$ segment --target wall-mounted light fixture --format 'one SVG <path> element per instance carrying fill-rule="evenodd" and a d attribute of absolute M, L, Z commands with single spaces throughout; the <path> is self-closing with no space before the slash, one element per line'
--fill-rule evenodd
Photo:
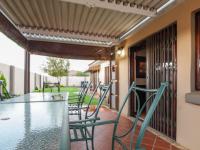
<path fill-rule="evenodd" d="M 125 55 L 125 50 L 122 48 L 121 48 L 117 50 L 116 53 L 119 57 L 124 57 Z"/>

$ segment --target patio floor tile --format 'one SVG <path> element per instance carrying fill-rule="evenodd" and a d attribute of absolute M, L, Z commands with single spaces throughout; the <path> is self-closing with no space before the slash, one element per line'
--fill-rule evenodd
<path fill-rule="evenodd" d="M 113 125 L 105 125 L 103 126 L 99 126 L 95 128 L 95 135 L 94 140 L 95 150 L 111 150 L 111 148 Z M 175 147 L 175 146 L 168 142 L 162 139 L 156 135 L 149 131 L 148 130 L 145 134 L 145 136 L 142 142 L 142 146 L 148 150 L 180 150 L 180 148 Z M 113 119 L 117 116 L 116 112 L 106 108 L 101 108 L 100 112 L 100 116 L 102 120 L 106 120 Z M 131 124 L 131 122 L 128 118 L 124 117 L 121 117 L 119 126 L 118 133 L 119 134 L 126 131 L 130 128 Z M 74 150 L 86 150 L 86 147 L 85 142 L 75 142 L 71 144 L 71 149 Z M 130 142 L 129 140 L 131 135 L 127 135 L 128 136 L 123 139 L 124 144 L 125 142 L 128 148 Z M 116 142 L 115 145 L 115 150 L 122 150 L 122 149 Z M 136 135 L 134 135 L 134 138 L 135 140 L 139 131 L 140 126 L 138 126 L 136 131 Z M 89 146 L 91 146 L 90 143 L 89 141 Z"/>

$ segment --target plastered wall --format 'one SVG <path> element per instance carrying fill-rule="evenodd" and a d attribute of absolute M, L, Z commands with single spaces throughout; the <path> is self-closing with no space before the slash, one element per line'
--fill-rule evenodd
<path fill-rule="evenodd" d="M 185 102 L 185 94 L 192 91 L 193 89 L 194 78 L 193 73 L 194 69 L 194 65 L 193 57 L 194 53 L 192 32 L 193 28 L 192 19 L 192 12 L 200 8 L 200 0 L 186 0 L 180 4 L 163 15 L 156 18 L 151 22 L 146 25 L 135 33 L 129 38 L 120 45 L 123 45 L 125 50 L 126 56 L 120 59 L 119 62 L 119 98 L 122 99 L 127 92 L 129 83 L 129 73 L 128 60 L 129 62 L 128 55 L 128 48 L 132 45 L 167 26 L 168 25 L 174 22 L 177 22 L 177 77 L 178 75 L 177 82 L 177 138 L 177 142 L 186 147 L 192 150 L 199 150 L 200 148 L 200 106 L 193 105 Z M 129 111 L 129 106 L 127 105 L 124 112 L 127 116 Z"/>

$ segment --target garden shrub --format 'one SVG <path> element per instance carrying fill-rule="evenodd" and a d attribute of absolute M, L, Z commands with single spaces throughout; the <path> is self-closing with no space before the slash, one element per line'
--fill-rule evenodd
<path fill-rule="evenodd" d="M 5 77 L 3 73 L 1 71 L 0 73 L 0 80 L 4 81 L 3 82 L 3 86 L 4 84 L 5 88 L 7 88 L 7 82 Z M 3 87 L 3 91 L 2 91 L 5 96 L 7 93 L 6 89 L 4 89 Z"/>
<path fill-rule="evenodd" d="M 36 86 L 35 89 L 37 91 L 40 89 Z"/>
<path fill-rule="evenodd" d="M 62 88 L 66 87 L 65 86 L 61 84 L 60 87 Z"/>

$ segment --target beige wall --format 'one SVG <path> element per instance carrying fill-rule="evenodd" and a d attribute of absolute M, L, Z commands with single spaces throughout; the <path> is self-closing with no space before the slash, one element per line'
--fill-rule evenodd
<path fill-rule="evenodd" d="M 25 94 L 24 93 L 24 70 L 19 68 L 15 68 L 17 67 L 13 68 L 15 69 L 14 73 L 15 71 L 14 78 L 14 84 L 13 82 L 14 88 L 14 94 L 19 95 Z"/>
<path fill-rule="evenodd" d="M 99 82 L 100 80 L 102 84 L 103 83 L 104 85 L 105 79 L 105 67 L 107 67 L 111 64 L 110 63 L 109 61 L 105 61 L 100 64 L 99 78 Z"/>
<path fill-rule="evenodd" d="M 0 72 L 1 72 L 5 75 L 7 82 L 7 89 L 11 94 L 20 95 L 24 94 L 24 70 L 20 68 L 14 67 L 13 65 L 14 69 L 12 77 L 13 75 L 13 85 L 11 84 L 11 80 L 10 75 L 12 74 L 11 72 L 11 66 L 4 64 L 0 63 Z M 40 77 L 42 76 L 43 79 L 43 76 L 41 75 L 40 74 L 32 73 L 31 71 L 30 76 L 30 91 L 32 92 L 35 88 L 35 86 L 40 87 L 38 88 L 42 87 L 42 85 L 43 81 L 41 80 L 40 82 Z M 11 91 L 10 91 L 10 87 L 13 90 Z M 52 77 L 47 77 L 50 78 L 54 78 Z M 35 77 L 36 74 L 36 79 Z"/>
<path fill-rule="evenodd" d="M 194 79 L 192 71 L 195 67 L 190 63 L 193 62 L 192 56 L 194 49 L 192 49 L 192 17 L 192 12 L 200 7 L 200 0 L 187 0 L 185 1 L 169 11 L 169 12 L 159 17 L 158 17 L 140 30 L 132 35 L 129 39 L 125 41 L 123 45 L 124 45 L 126 53 L 126 57 L 119 60 L 119 83 L 120 87 L 119 92 L 120 100 L 127 92 L 129 82 L 128 79 L 128 57 L 127 55 L 128 51 L 128 47 L 161 29 L 170 24 L 177 21 L 177 76 L 178 74 L 177 86 L 178 90 L 177 91 L 177 142 L 186 147 L 192 150 L 200 150 L 200 106 L 196 106 L 185 102 L 185 93 L 190 92 L 193 88 L 193 84 L 191 87 L 192 80 Z M 128 114 L 128 105 L 123 113 Z"/>

